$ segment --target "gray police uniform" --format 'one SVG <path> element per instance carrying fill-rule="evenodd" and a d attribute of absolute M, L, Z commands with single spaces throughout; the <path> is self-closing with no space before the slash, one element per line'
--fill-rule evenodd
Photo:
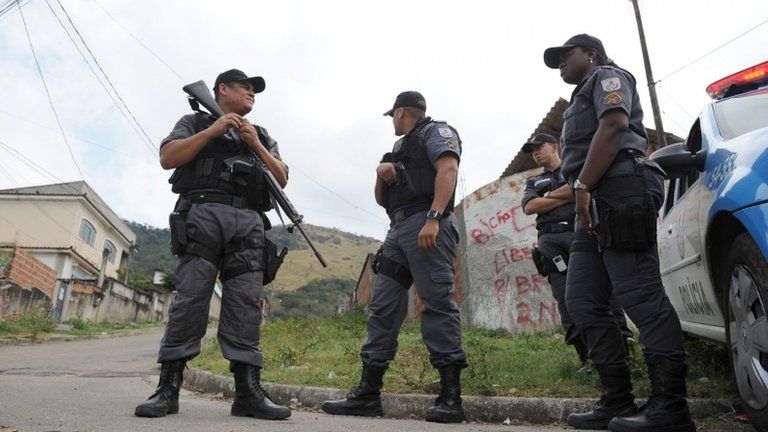
<path fill-rule="evenodd" d="M 565 331 L 565 339 L 566 343 L 573 345 L 582 361 L 586 361 L 588 357 L 588 350 L 576 325 L 567 310 L 565 297 L 566 279 L 566 272 L 570 256 L 570 250 L 574 235 L 574 228 L 575 208 L 573 203 L 567 203 L 544 213 L 538 213 L 536 220 L 536 226 L 538 233 L 538 245 L 535 253 L 538 257 L 537 270 L 548 278 L 552 291 L 553 296 L 557 301 L 562 325 Z M 521 207 L 525 208 L 526 204 L 536 198 L 542 198 L 545 193 L 553 191 L 567 183 L 564 178 L 559 167 L 552 171 L 546 169 L 540 174 L 529 178 L 526 182 Z M 611 302 L 611 311 L 622 332 L 624 338 L 632 337 L 632 333 L 627 325 L 624 313 L 613 296 Z M 553 260 L 559 256 L 565 268 L 559 270 Z"/>
<path fill-rule="evenodd" d="M 173 235 L 179 236 L 179 230 L 186 231 L 179 262 L 174 271 L 177 294 L 171 306 L 167 327 L 160 346 L 158 363 L 191 358 L 200 353 L 200 342 L 206 331 L 210 302 L 217 274 L 223 282 L 222 304 L 217 336 L 224 356 L 228 360 L 262 367 L 262 354 L 259 348 L 261 312 L 260 300 L 263 280 L 266 217 L 261 212 L 269 208 L 267 194 L 258 180 L 263 178 L 263 171 L 252 177 L 232 177 L 223 164 L 224 160 L 244 154 L 246 144 L 227 134 L 208 143 L 193 160 L 176 170 L 170 180 L 180 197 L 174 213 L 186 213 L 186 222 L 177 222 L 184 226 L 172 228 Z M 170 135 L 162 141 L 161 146 L 173 140 L 187 138 L 210 126 L 214 119 L 202 113 L 185 115 L 177 123 Z M 276 158 L 280 158 L 277 144 L 263 128 L 257 127 L 260 141 Z"/>
<path fill-rule="evenodd" d="M 597 236 L 588 234 L 586 227 L 577 220 L 575 238 L 571 248 L 570 267 L 567 277 L 566 300 L 569 313 L 579 327 L 590 350 L 591 359 L 596 366 L 625 364 L 627 354 L 621 339 L 621 334 L 609 306 L 612 293 L 626 313 L 640 330 L 640 339 L 647 359 L 656 357 L 680 360 L 685 356 L 681 326 L 677 315 L 666 295 L 661 281 L 656 240 L 656 218 L 663 199 L 663 170 L 644 156 L 648 146 L 646 132 L 642 122 L 643 115 L 636 89 L 636 81 L 630 73 L 616 67 L 599 66 L 574 89 L 570 106 L 564 114 L 565 121 L 562 137 L 562 172 L 572 182 L 578 178 L 601 116 L 611 110 L 621 110 L 629 117 L 629 125 L 617 156 L 591 192 L 597 204 Z"/>
<path fill-rule="evenodd" d="M 392 223 L 380 252 L 384 261 L 400 268 L 380 269 L 373 289 L 369 306 L 371 313 L 367 321 L 368 337 L 359 354 L 363 363 L 375 367 L 386 366 L 395 356 L 399 329 L 407 313 L 408 289 L 411 284 L 409 274 L 424 305 L 421 321 L 422 337 L 430 353 L 430 362 L 436 368 L 454 365 L 465 368 L 467 356 L 461 346 L 461 325 L 459 309 L 454 299 L 454 267 L 455 247 L 460 240 L 452 201 L 446 208 L 445 215 L 439 222 L 439 230 L 435 250 L 421 250 L 418 246 L 418 234 L 426 222 L 426 213 L 430 208 L 434 193 L 435 161 L 447 153 L 459 159 L 461 152 L 461 141 L 455 129 L 443 122 L 435 122 L 428 117 L 418 123 L 409 134 L 397 141 L 392 152 L 385 155 L 383 161 L 402 165 L 403 169 L 398 169 L 398 183 L 385 188 L 386 207 Z"/>

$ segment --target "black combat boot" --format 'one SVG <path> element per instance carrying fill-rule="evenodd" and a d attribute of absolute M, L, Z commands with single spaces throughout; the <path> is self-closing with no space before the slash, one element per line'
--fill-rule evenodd
<path fill-rule="evenodd" d="M 330 414 L 364 416 L 372 417 L 384 415 L 380 395 L 383 382 L 383 376 L 388 366 L 381 366 L 379 367 L 363 364 L 360 382 L 357 387 L 350 392 L 345 399 L 334 401 L 326 401 L 321 405 L 321 409 L 325 412 Z"/>
<path fill-rule="evenodd" d="M 290 408 L 278 405 L 271 401 L 269 397 L 260 384 L 260 376 L 261 368 L 252 365 L 239 362 L 233 362 L 231 368 L 234 373 L 235 385 L 235 398 L 231 408 L 231 415 L 236 416 L 249 416 L 261 419 L 283 419 L 291 416 Z"/>
<path fill-rule="evenodd" d="M 178 360 L 176 361 L 162 362 L 158 386 L 154 394 L 148 399 L 135 408 L 135 416 L 144 417 L 163 417 L 169 414 L 174 414 L 179 412 L 179 393 L 183 380 L 183 372 L 186 365 L 186 360 Z"/>
<path fill-rule="evenodd" d="M 695 432 L 696 428 L 689 412 L 686 397 L 686 384 L 685 380 L 687 368 L 683 360 L 674 360 L 658 357 L 647 358 L 649 379 L 652 387 L 652 393 L 646 405 L 642 407 L 636 415 L 630 416 L 617 416 L 609 423 L 609 430 L 619 432 Z"/>
<path fill-rule="evenodd" d="M 596 367 L 599 373 L 603 392 L 600 399 L 593 410 L 585 413 L 573 413 L 568 416 L 567 423 L 574 428 L 592 430 L 607 429 L 611 419 L 617 416 L 627 416 L 634 415 L 637 411 L 637 406 L 634 402 L 629 364 L 621 365 L 605 365 Z"/>
<path fill-rule="evenodd" d="M 441 391 L 436 399 L 435 405 L 429 408 L 426 413 L 425 420 L 430 422 L 451 423 L 460 423 L 466 419 L 462 406 L 462 402 L 460 386 L 460 376 L 461 368 L 456 365 L 450 365 L 439 368 Z"/>

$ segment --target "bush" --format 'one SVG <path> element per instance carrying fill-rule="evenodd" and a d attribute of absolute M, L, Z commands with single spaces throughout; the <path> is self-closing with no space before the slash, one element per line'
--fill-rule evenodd
<path fill-rule="evenodd" d="M 49 317 L 49 311 L 45 308 L 38 308 L 19 313 L 15 313 L 1 320 L 0 321 L 0 335 L 25 334 L 31 334 L 32 338 L 37 338 L 40 334 L 52 331 L 56 325 Z"/>

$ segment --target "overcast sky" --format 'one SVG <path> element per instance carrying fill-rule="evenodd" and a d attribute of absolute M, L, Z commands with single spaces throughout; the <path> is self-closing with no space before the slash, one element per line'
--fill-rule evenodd
<path fill-rule="evenodd" d="M 372 193 L 377 162 L 395 140 L 390 119 L 382 116 L 401 90 L 420 90 L 427 98 L 428 114 L 456 126 L 463 140 L 460 193 L 469 193 L 498 177 L 559 96 L 568 99 L 572 89 L 541 61 L 543 50 L 583 31 L 601 38 L 610 57 L 636 75 L 648 127 L 654 127 L 633 8 L 629 0 L 495 1 L 257 1 L 59 0 L 108 76 L 155 146 L 169 133 L 177 119 L 190 111 L 181 85 L 202 79 L 211 86 L 217 74 L 232 67 L 266 78 L 266 91 L 258 96 L 250 120 L 269 129 L 291 170 L 287 192 L 308 223 L 336 227 L 382 239 L 388 224 Z M 122 218 L 164 227 L 175 198 L 155 153 L 124 118 L 56 20 L 45 0 L 22 1 L 24 16 L 56 109 L 84 178 Z M 36 67 L 19 11 L 15 8 L 0 19 L 0 189 L 81 179 L 58 129 Z M 644 0 L 640 2 L 655 79 L 660 79 L 768 19 L 765 1 Z M 665 129 L 683 137 L 708 99 L 704 87 L 719 78 L 768 59 L 768 23 L 661 82 L 658 90 Z M 5 144 L 33 160 L 53 176 L 39 173 L 12 156 Z M 64 23 L 68 22 L 56 0 L 46 0 Z"/>

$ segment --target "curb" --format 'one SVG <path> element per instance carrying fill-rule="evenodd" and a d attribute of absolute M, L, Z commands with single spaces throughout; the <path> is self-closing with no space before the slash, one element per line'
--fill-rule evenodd
<path fill-rule="evenodd" d="M 489 397 L 475 396 L 463 396 L 463 405 L 471 421 L 494 423 L 500 423 L 508 419 L 513 423 L 518 422 L 538 424 L 564 423 L 568 413 L 591 410 L 598 399 Z M 318 408 L 323 401 L 341 399 L 346 396 L 346 392 L 338 389 L 301 386 L 267 383 L 261 383 L 274 402 L 283 405 L 296 405 L 307 408 Z M 416 418 L 423 419 L 426 411 L 434 402 L 434 395 L 411 394 L 382 394 L 382 401 L 385 417 L 398 418 Z M 230 398 L 234 396 L 234 379 L 190 368 L 184 371 L 185 384 L 193 390 L 204 393 L 222 394 Z M 700 419 L 734 411 L 730 400 L 719 399 L 688 399 L 689 407 L 693 418 Z"/>

